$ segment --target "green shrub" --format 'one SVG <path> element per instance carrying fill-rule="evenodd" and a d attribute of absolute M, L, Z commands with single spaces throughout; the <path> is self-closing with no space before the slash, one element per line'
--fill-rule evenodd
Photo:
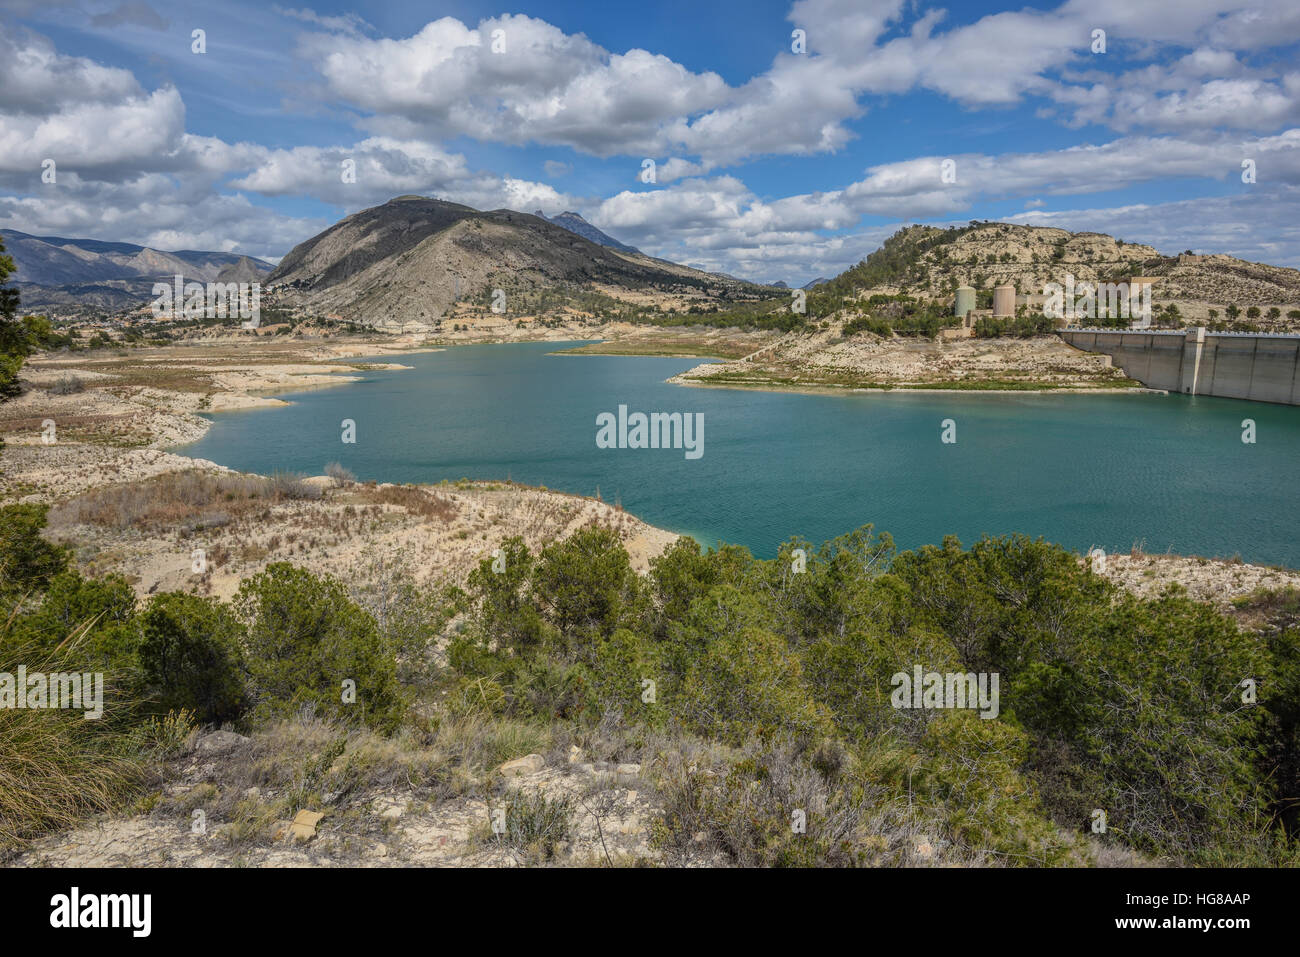
<path fill-rule="evenodd" d="M 235 599 L 237 613 L 247 627 L 245 653 L 257 718 L 289 714 L 308 704 L 321 716 L 361 722 L 378 729 L 393 729 L 401 718 L 402 707 L 392 650 L 384 645 L 373 618 L 350 600 L 343 585 L 331 578 L 320 578 L 287 563 L 273 563 L 260 573 L 244 581 Z M 355 701 L 345 700 L 345 682 L 355 683 Z"/>
<path fill-rule="evenodd" d="M 140 640 L 139 654 L 143 675 L 153 699 L 163 712 L 184 709 L 193 711 L 201 723 L 221 723 L 238 719 L 246 708 L 247 699 L 240 661 L 240 648 L 244 635 L 239 623 L 226 607 L 210 599 L 179 593 L 164 593 L 154 597 L 140 616 Z"/>
<path fill-rule="evenodd" d="M 702 734 L 738 742 L 753 734 L 764 738 L 777 734 L 816 739 L 829 733 L 832 725 L 826 707 L 813 700 L 802 683 L 801 665 L 783 640 L 772 633 L 751 627 L 724 634 L 712 643 L 688 673 L 679 710 L 690 726 Z"/>
<path fill-rule="evenodd" d="M 9 604 L 30 593 L 44 590 L 52 579 L 67 568 L 69 556 L 68 549 L 45 541 L 40 532 L 46 526 L 48 509 L 46 505 L 30 504 L 11 504 L 0 506 L 0 599 Z"/>

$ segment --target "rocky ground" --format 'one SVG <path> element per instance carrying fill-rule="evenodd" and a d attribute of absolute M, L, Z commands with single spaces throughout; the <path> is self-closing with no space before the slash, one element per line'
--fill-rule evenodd
<path fill-rule="evenodd" d="M 291 809 L 306 801 L 267 770 L 282 760 L 289 726 L 252 739 L 225 730 L 205 734 L 171 764 L 171 776 L 129 816 L 106 816 L 77 829 L 41 839 L 8 863 L 15 866 L 147 867 L 151 866 L 260 867 L 479 867 L 656 863 L 663 855 L 651 846 L 651 826 L 659 813 L 651 784 L 643 778 L 640 763 L 594 762 L 578 745 L 569 745 L 562 756 L 533 753 L 500 764 L 480 781 L 462 781 L 460 793 L 440 793 L 438 787 L 373 782 L 309 802 L 323 810 Z M 292 725 L 300 749 L 308 753 L 325 742 L 322 725 Z M 549 842 L 546 825 L 556 808 L 565 819 L 562 838 Z M 229 813 L 219 810 L 223 795 L 235 798 Z M 338 775 L 348 762 L 340 756 L 329 770 Z M 510 828 L 512 813 L 522 818 Z M 366 740 L 360 750 L 377 745 Z"/>
<path fill-rule="evenodd" d="M 1261 590 L 1300 589 L 1300 571 L 1270 566 L 1260 566 L 1237 561 L 1168 555 L 1153 555 L 1137 552 L 1130 555 L 1108 555 L 1102 573 L 1116 583 L 1141 597 L 1156 597 L 1172 583 L 1184 587 L 1191 599 L 1211 603 L 1222 611 L 1232 612 L 1234 602 Z"/>

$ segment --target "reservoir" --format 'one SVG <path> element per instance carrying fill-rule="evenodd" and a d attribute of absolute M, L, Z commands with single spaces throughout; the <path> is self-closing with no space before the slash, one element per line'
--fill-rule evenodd
<path fill-rule="evenodd" d="M 901 549 L 956 536 L 967 546 L 984 534 L 1040 536 L 1074 550 L 1173 552 L 1300 567 L 1300 408 L 1201 396 L 1138 394 L 859 393 L 810 395 L 675 386 L 663 381 L 700 361 L 681 358 L 552 355 L 579 343 L 550 342 L 456 347 L 440 352 L 391 357 L 412 370 L 360 372 L 361 382 L 282 396 L 292 406 L 214 414 L 206 437 L 177 451 L 244 471 L 321 473 L 327 463 L 339 461 L 362 480 L 409 483 L 505 478 L 618 503 L 640 519 L 713 545 L 721 541 L 746 546 L 761 558 L 795 535 L 817 544 L 868 523 L 892 534 Z M 622 407 L 647 413 L 703 415 L 702 454 L 689 459 L 680 448 L 597 447 L 597 419 Z M 344 419 L 355 422 L 355 444 L 342 442 Z M 1254 420 L 1254 443 L 1242 442 L 1245 419 Z"/>

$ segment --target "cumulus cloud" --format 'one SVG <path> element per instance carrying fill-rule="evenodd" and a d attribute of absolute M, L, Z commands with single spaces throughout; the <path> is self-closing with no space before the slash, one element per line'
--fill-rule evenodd
<path fill-rule="evenodd" d="M 302 40 L 299 52 L 322 76 L 327 92 L 367 112 L 366 128 L 394 136 L 469 137 L 498 143 L 567 146 L 599 157 L 673 155 L 685 165 L 678 178 L 763 155 L 808 155 L 843 150 L 854 138 L 848 123 L 869 110 L 871 97 L 927 89 L 972 107 L 1006 106 L 1034 96 L 1060 105 L 1071 123 L 1101 122 L 1128 130 L 1181 131 L 1207 127 L 1274 128 L 1295 119 L 1294 80 L 1263 68 L 1247 73 L 1232 49 L 1261 50 L 1300 39 L 1300 17 L 1282 0 L 1189 0 L 1170 13 L 1131 3 L 1066 3 L 1054 10 L 1027 9 L 986 15 L 971 23 L 949 23 L 945 10 L 916 11 L 902 0 L 798 0 L 790 10 L 788 21 L 806 34 L 807 52 L 776 49 L 769 69 L 735 87 L 644 49 L 615 52 L 533 17 L 508 15 L 484 20 L 474 27 L 447 16 L 403 39 L 367 38 L 345 29 L 311 34 Z M 1193 49 L 1171 68 L 1137 69 L 1117 78 L 1104 73 L 1090 50 L 1091 29 L 1104 22 L 1111 44 L 1133 48 L 1139 61 L 1158 47 Z"/>
<path fill-rule="evenodd" d="M 715 73 L 695 74 L 666 57 L 641 50 L 612 55 L 581 35 L 569 35 L 543 21 L 517 14 L 483 20 L 475 29 L 446 16 L 405 39 L 370 39 L 334 34 L 312 34 L 302 41 L 301 52 L 318 68 L 332 94 L 376 115 L 370 127 L 402 136 L 417 132 L 434 138 L 461 135 L 514 145 L 530 142 L 570 146 L 598 155 L 656 152 L 666 136 L 664 127 L 719 100 L 727 86 Z"/>
<path fill-rule="evenodd" d="M 1225 136 L 1208 145 L 1174 138 L 1128 138 L 1105 144 L 1031 153 L 997 155 L 966 154 L 955 157 L 955 183 L 944 183 L 939 156 L 872 166 L 861 179 L 840 189 L 769 199 L 758 197 L 736 176 L 695 177 L 655 190 L 624 190 L 582 210 L 589 220 L 622 239 L 663 258 L 698 261 L 701 254 L 711 253 L 710 267 L 754 279 L 766 278 L 765 269 L 780 261 L 795 265 L 802 259 L 816 273 L 831 275 L 863 258 L 862 240 L 882 235 L 878 229 L 843 236 L 870 216 L 895 221 L 956 217 L 979 201 L 1039 193 L 1032 204 L 1043 212 L 1023 213 L 1022 217 L 1053 217 L 1042 197 L 1108 192 L 1127 186 L 1178 177 L 1239 181 L 1242 157 L 1255 158 L 1259 193 L 1290 200 L 1300 188 L 1300 129 L 1245 141 Z M 1188 215 L 1201 208 L 1198 201 L 1160 207 Z M 1300 247 L 1278 252 L 1284 262 L 1300 260 Z M 1197 213 L 1183 230 L 1189 234 L 1204 228 Z M 1075 228 L 1095 229 L 1091 220 Z"/>

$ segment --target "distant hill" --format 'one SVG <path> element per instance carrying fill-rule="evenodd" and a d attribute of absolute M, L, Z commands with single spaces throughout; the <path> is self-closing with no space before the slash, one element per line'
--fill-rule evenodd
<path fill-rule="evenodd" d="M 545 290 L 561 295 L 576 290 L 598 290 L 606 295 L 622 292 L 714 295 L 743 284 L 654 258 L 601 245 L 542 217 L 505 209 L 486 212 L 458 204 L 416 196 L 404 196 L 350 216 L 294 248 L 266 280 L 286 305 L 382 328 L 434 324 L 458 300 L 486 301 L 495 287 L 508 294 Z"/>
<path fill-rule="evenodd" d="M 587 221 L 577 213 L 567 211 L 557 215 L 548 217 L 540 210 L 536 210 L 535 215 L 564 228 L 582 237 L 600 245 L 626 252 L 639 253 L 639 250 L 614 239 Z"/>
<path fill-rule="evenodd" d="M 805 290 L 809 290 L 815 287 L 826 283 L 830 281 L 828 278 L 820 277 L 803 285 L 801 288 Z"/>
<path fill-rule="evenodd" d="M 1114 282 L 1137 276 L 1157 278 L 1153 291 L 1156 299 L 1238 306 L 1244 310 L 1252 305 L 1300 304 L 1300 270 L 1255 263 L 1220 254 L 1165 256 L 1149 245 L 1126 242 L 1106 234 L 993 222 L 974 222 L 967 226 L 944 229 L 928 226 L 910 226 L 899 231 L 863 261 L 818 288 L 819 292 L 842 295 L 864 290 L 891 288 L 918 295 L 947 296 L 956 285 L 970 285 L 982 290 L 1003 282 L 1015 285 L 1020 294 L 1041 294 L 1046 282 L 1063 282 L 1067 272 L 1078 281 Z"/>
<path fill-rule="evenodd" d="M 20 293 L 24 312 L 64 305 L 93 306 L 109 310 L 128 308 L 149 299 L 154 281 L 169 280 L 178 273 L 192 281 L 251 281 L 268 274 L 274 268 L 270 263 L 237 254 L 197 250 L 164 251 L 128 243 L 34 235 L 3 228 L 0 235 L 18 270 L 12 278 Z"/>

